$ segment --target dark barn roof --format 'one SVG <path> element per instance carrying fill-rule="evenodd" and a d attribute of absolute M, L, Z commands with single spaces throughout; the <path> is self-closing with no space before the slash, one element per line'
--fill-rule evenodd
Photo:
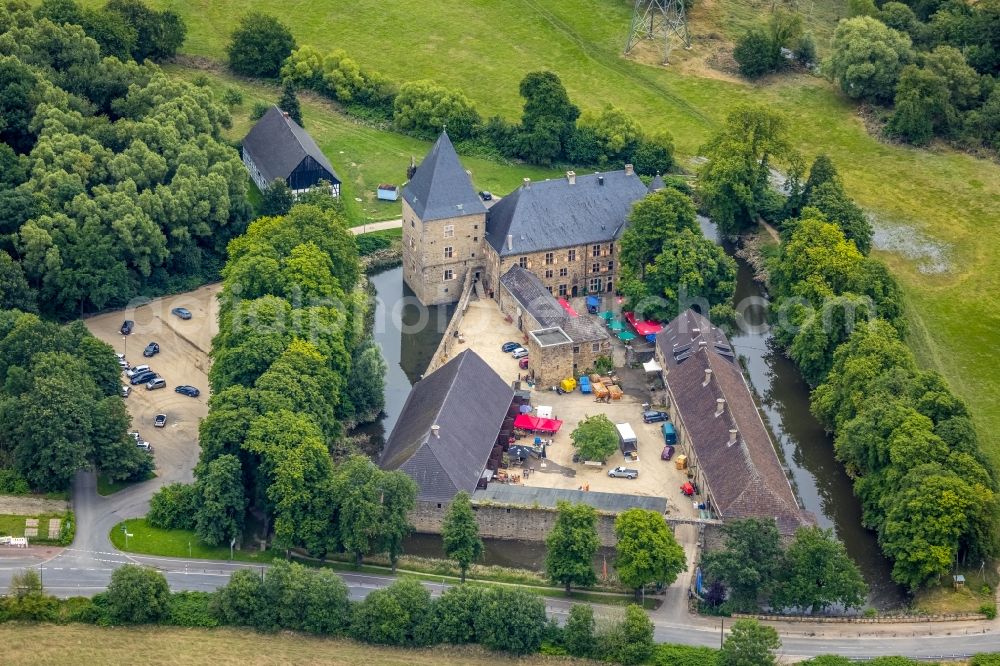
<path fill-rule="evenodd" d="M 413 387 L 382 454 L 380 465 L 385 470 L 403 470 L 419 485 L 418 500 L 448 502 L 462 489 L 470 493 L 475 490 L 511 405 L 514 392 L 479 356 L 467 349 Z M 436 437 L 432 431 L 432 425 L 440 426 Z"/>
<path fill-rule="evenodd" d="M 543 328 L 560 327 L 575 342 L 582 342 L 603 340 L 609 337 L 603 326 L 597 323 L 589 316 L 570 317 L 537 276 L 528 270 L 514 264 L 501 278 L 500 283 Z"/>
<path fill-rule="evenodd" d="M 403 188 L 403 196 L 420 219 L 424 221 L 443 219 L 486 212 L 485 206 L 473 187 L 469 174 L 465 171 L 453 146 L 446 132 L 442 133 L 417 169 L 412 178 Z"/>
<path fill-rule="evenodd" d="M 726 336 L 703 316 L 689 309 L 671 322 L 656 338 L 665 363 L 666 379 L 674 401 L 674 415 L 686 429 L 715 505 L 714 509 L 724 520 L 753 517 L 775 518 L 782 534 L 791 534 L 799 526 L 813 522 L 811 516 L 801 510 L 743 375 L 734 351 Z M 715 416 L 719 398 L 725 400 L 723 415 Z M 738 430 L 736 443 L 730 444 L 730 429 Z M 707 368 L 712 370 L 711 377 L 705 384 Z"/>
<path fill-rule="evenodd" d="M 628 175 L 623 171 L 576 176 L 573 184 L 566 178 L 527 183 L 499 201 L 489 209 L 487 220 L 487 241 L 502 256 L 523 254 L 573 245 L 608 242 L 617 239 L 635 202 L 647 195 L 647 188 L 636 174 Z M 512 235 L 512 247 L 508 250 L 507 239 Z M 598 182 L 603 177 L 603 185 Z"/>
<path fill-rule="evenodd" d="M 329 161 L 308 133 L 292 119 L 284 114 L 275 104 L 257 122 L 243 140 L 243 149 L 251 155 L 254 163 L 268 183 L 276 179 L 287 179 L 306 157 L 311 157 L 329 173 L 331 183 L 337 184 L 341 182 Z"/>

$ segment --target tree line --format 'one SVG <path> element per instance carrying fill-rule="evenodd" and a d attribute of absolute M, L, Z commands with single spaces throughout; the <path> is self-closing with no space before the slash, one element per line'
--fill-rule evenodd
<path fill-rule="evenodd" d="M 0 469 L 8 470 L 6 484 L 14 491 L 36 490 L 46 492 L 67 490 L 77 471 L 93 466 L 113 481 L 143 479 L 154 467 L 151 454 L 139 448 L 128 434 L 130 419 L 121 396 L 120 369 L 113 348 L 92 336 L 81 322 L 63 326 L 41 319 L 38 315 L 14 310 L 0 310 Z"/>
<path fill-rule="evenodd" d="M 884 265 L 868 257 L 873 232 L 862 211 L 846 192 L 832 161 L 819 155 L 806 174 L 801 158 L 789 147 L 784 117 L 761 107 L 746 106 L 736 109 L 704 151 L 709 159 L 702 169 L 698 187 L 704 203 L 726 234 L 751 229 L 762 217 L 780 228 L 780 246 L 768 264 L 775 338 L 812 386 L 812 410 L 827 430 L 836 433 L 835 452 L 854 481 L 854 490 L 863 505 L 863 523 L 875 531 L 885 555 L 894 562 L 893 580 L 914 589 L 938 579 L 958 561 L 974 561 L 997 553 L 995 478 L 981 451 L 967 405 L 951 391 L 941 374 L 919 369 L 911 351 L 905 346 L 906 321 L 901 290 Z M 771 187 L 771 163 L 778 158 L 789 166 L 782 193 Z"/>
<path fill-rule="evenodd" d="M 383 472 L 366 457 L 354 454 L 344 435 L 347 427 L 376 417 L 383 407 L 384 359 L 371 337 L 371 308 L 361 283 L 356 242 L 327 196 L 308 197 L 284 216 L 257 218 L 243 235 L 230 241 L 220 297 L 220 332 L 213 341 L 209 413 L 199 426 L 201 451 L 194 484 L 165 486 L 152 500 L 149 522 L 158 527 L 192 529 L 210 545 L 244 537 L 248 518 L 254 521 L 279 549 L 301 548 L 317 558 L 339 550 L 362 555 L 386 551 L 394 561 L 410 528 L 406 517 L 414 502 L 416 485 L 402 472 Z"/>
<path fill-rule="evenodd" d="M 447 126 L 448 134 L 467 149 L 539 164 L 570 163 L 602 167 L 633 163 L 638 173 L 651 176 L 658 172 L 666 173 L 674 166 L 672 137 L 666 132 L 648 134 L 622 109 L 608 103 L 600 112 L 583 114 L 571 100 L 558 75 L 548 71 L 531 72 L 520 81 L 519 91 L 525 105 L 520 123 L 512 123 L 497 115 L 484 119 L 472 102 L 462 93 L 423 79 L 397 84 L 379 73 L 363 67 L 341 48 L 324 53 L 312 46 L 298 46 L 290 30 L 273 16 L 250 11 L 233 31 L 228 49 L 229 68 L 239 75 L 281 80 L 285 89 L 281 101 L 297 114 L 294 88 L 314 91 L 339 103 L 350 114 L 379 123 L 390 123 L 394 130 L 424 139 L 432 139 Z"/>
<path fill-rule="evenodd" d="M 155 12 L 132 0 L 114 0 L 102 9 L 81 9 L 69 0 L 47 0 L 34 10 L 18 1 L 0 4 L 0 196 L 0 306 L 67 318 L 85 311 L 125 305 L 134 296 L 197 284 L 218 273 L 228 240 L 242 231 L 252 212 L 246 198 L 246 175 L 237 152 L 223 140 L 221 131 L 231 123 L 227 109 L 215 101 L 209 90 L 169 78 L 148 59 L 171 56 L 183 38 L 183 24 L 170 12 Z"/>

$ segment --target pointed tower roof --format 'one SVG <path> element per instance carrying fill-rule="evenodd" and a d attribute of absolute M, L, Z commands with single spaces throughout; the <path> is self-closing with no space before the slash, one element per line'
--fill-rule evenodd
<path fill-rule="evenodd" d="M 426 221 L 475 214 L 482 214 L 486 212 L 486 208 L 474 189 L 470 177 L 463 167 L 447 133 L 443 131 L 427 155 L 403 190 L 403 196 L 421 220 Z"/>
<path fill-rule="evenodd" d="M 665 183 L 662 177 L 658 171 L 655 176 L 650 183 L 648 187 L 648 192 L 651 193 L 659 191 L 666 187 Z"/>

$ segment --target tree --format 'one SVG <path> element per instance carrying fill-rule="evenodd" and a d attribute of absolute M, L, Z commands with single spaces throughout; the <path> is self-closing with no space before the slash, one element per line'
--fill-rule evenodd
<path fill-rule="evenodd" d="M 652 193 L 634 204 L 628 218 L 628 223 L 619 243 L 619 261 L 623 267 L 627 266 L 640 280 L 644 278 L 646 268 L 664 249 L 667 243 L 683 229 L 697 231 L 696 210 L 693 202 L 690 197 L 672 188 L 667 188 L 658 192 Z"/>
<path fill-rule="evenodd" d="M 383 411 L 385 404 L 385 381 L 387 366 L 379 347 L 370 338 L 354 352 L 354 357 L 351 367 L 351 379 L 348 384 L 349 397 L 355 413 L 365 419 L 374 419 Z"/>
<path fill-rule="evenodd" d="M 778 7 L 772 12 L 768 20 L 768 33 L 777 47 L 791 47 L 797 43 L 803 34 L 803 20 L 800 14 Z"/>
<path fill-rule="evenodd" d="M 751 29 L 746 32 L 738 39 L 732 55 L 737 63 L 741 75 L 749 79 L 754 79 L 777 70 L 782 62 L 780 46 L 770 35 L 759 29 Z"/>
<path fill-rule="evenodd" d="M 515 655 L 533 654 L 539 650 L 546 624 L 546 614 L 544 601 L 539 597 L 523 589 L 504 587 L 492 587 L 483 599 L 475 620 L 475 629 L 478 643 L 488 649 L 508 652 Z"/>
<path fill-rule="evenodd" d="M 445 555 L 458 563 L 461 574 L 461 582 L 465 582 L 466 574 L 469 566 L 480 558 L 483 548 L 483 543 L 479 535 L 478 525 L 476 521 L 469 494 L 465 491 L 461 491 L 453 499 L 444 518 L 442 529 L 442 538 Z"/>
<path fill-rule="evenodd" d="M 637 598 L 642 587 L 655 582 L 668 587 L 675 581 L 679 573 L 687 570 L 685 551 L 677 542 L 671 530 L 661 515 L 654 511 L 634 508 L 620 513 L 615 520 L 615 531 L 617 538 L 615 568 L 622 583 L 635 589 Z"/>
<path fill-rule="evenodd" d="M 770 666 L 776 664 L 774 652 L 780 648 L 781 644 L 776 631 L 772 627 L 760 625 L 755 620 L 736 620 L 732 626 L 730 634 L 726 639 L 719 654 L 718 666 Z"/>
<path fill-rule="evenodd" d="M 198 483 L 200 500 L 195 519 L 195 530 L 198 537 L 207 544 L 214 545 L 226 544 L 241 537 L 243 529 L 244 515 L 247 503 L 244 492 L 242 468 L 239 459 L 233 455 L 224 455 L 210 462 Z"/>
<path fill-rule="evenodd" d="M 643 136 L 633 154 L 633 162 L 636 173 L 648 176 L 669 172 L 674 166 L 674 144 L 672 135 L 668 132 L 664 131 L 649 135 Z"/>
<path fill-rule="evenodd" d="M 588 127 L 593 131 L 599 151 L 598 161 L 602 164 L 629 159 L 638 146 L 641 140 L 641 129 L 634 119 L 621 108 L 608 104 L 597 114 L 585 114 L 578 124 L 583 127 Z"/>
<path fill-rule="evenodd" d="M 304 127 L 299 100 L 298 100 L 294 84 L 289 81 L 285 81 L 282 88 L 282 94 L 278 102 L 278 107 L 300 126 Z"/>
<path fill-rule="evenodd" d="M 521 155 L 530 162 L 540 164 L 550 164 L 566 154 L 568 145 L 576 129 L 576 121 L 580 114 L 579 108 L 570 101 L 568 94 L 559 77 L 551 71 L 537 71 L 526 74 L 519 84 L 519 95 L 525 100 L 521 123 L 522 128 Z"/>
<path fill-rule="evenodd" d="M 827 220 L 839 226 L 845 237 L 853 241 L 860 252 L 865 255 L 870 252 L 873 232 L 870 223 L 862 210 L 845 192 L 839 180 L 835 179 L 821 184 L 811 189 L 808 196 L 807 205 L 817 209 L 826 216 Z"/>
<path fill-rule="evenodd" d="M 105 6 L 104 11 L 120 15 L 136 32 L 135 46 L 131 56 L 140 63 L 147 59 L 158 61 L 173 57 L 184 41 L 186 33 L 186 27 L 179 15 L 171 11 L 156 11 L 149 8 L 140 0 L 109 0 Z"/>
<path fill-rule="evenodd" d="M 290 210 L 295 202 L 294 196 L 286 183 L 283 179 L 275 179 L 262 190 L 261 195 L 260 214 L 264 216 L 277 216 L 286 215 Z"/>
<path fill-rule="evenodd" d="M 231 35 L 230 43 L 227 50 L 229 66 L 235 73 L 245 76 L 268 78 L 274 78 L 279 75 L 282 65 L 296 47 L 296 42 L 289 29 L 275 17 L 259 12 L 250 12 L 243 17 Z"/>
<path fill-rule="evenodd" d="M 826 530 L 816 527 L 804 527 L 798 529 L 794 539 L 785 552 L 775 591 L 771 598 L 771 605 L 777 608 L 791 608 L 810 609 L 813 614 L 819 613 L 833 603 L 848 608 L 859 607 L 864 603 L 867 592 L 867 587 L 856 564 L 849 558 L 843 544 L 834 537 L 832 530 Z"/>
<path fill-rule="evenodd" d="M 333 492 L 337 508 L 337 521 L 336 526 L 340 543 L 346 551 L 354 554 L 356 564 L 360 565 L 362 557 L 375 551 L 381 540 L 378 521 L 382 513 L 382 506 L 379 493 L 379 478 L 382 472 L 367 457 L 355 455 L 337 467 L 334 473 Z"/>
<path fill-rule="evenodd" d="M 589 658 L 594 654 L 596 647 L 594 614 L 592 605 L 587 604 L 573 604 L 571 608 L 564 628 L 563 641 L 567 651 L 573 656 L 585 658 Z"/>
<path fill-rule="evenodd" d="M 442 87 L 429 80 L 407 82 L 400 86 L 400 90 L 393 103 L 393 125 L 399 131 L 430 139 L 441 132 L 447 127 L 449 135 L 457 140 L 469 139 L 482 120 L 474 105 L 463 93 Z"/>
<path fill-rule="evenodd" d="M 935 135 L 944 133 L 958 122 L 957 110 L 952 106 L 949 98 L 948 81 L 943 77 L 928 69 L 908 65 L 903 70 L 896 87 L 895 108 L 887 126 L 888 131 L 893 135 L 915 145 L 926 145 Z"/>
<path fill-rule="evenodd" d="M 724 234 L 734 234 L 755 224 L 770 190 L 770 163 L 772 159 L 788 158 L 793 154 L 788 145 L 786 123 L 783 116 L 760 106 L 740 105 L 729 114 L 725 125 L 702 150 L 708 160 L 702 168 L 699 180 L 699 189 L 711 216 Z"/>
<path fill-rule="evenodd" d="M 170 592 L 166 579 L 160 571 L 132 564 L 124 564 L 113 571 L 105 596 L 106 600 L 106 609 L 109 619 L 118 624 L 139 624 L 154 623 L 168 615 Z"/>
<path fill-rule="evenodd" d="M 420 582 L 410 579 L 401 579 L 386 588 L 375 590 L 355 607 L 351 633 L 357 639 L 372 643 L 410 647 L 426 645 L 432 642 L 432 621 L 433 615 L 430 593 Z"/>
<path fill-rule="evenodd" d="M 554 525 L 546 539 L 546 572 L 550 579 L 564 585 L 566 593 L 570 593 L 572 585 L 589 586 L 596 582 L 593 559 L 601 542 L 597 533 L 597 515 L 595 510 L 588 505 L 559 501 L 557 505 L 558 516 Z"/>
<path fill-rule="evenodd" d="M 800 38 L 794 48 L 794 54 L 797 61 L 802 65 L 808 67 L 812 65 L 816 62 L 817 55 L 816 50 L 815 41 L 811 33 L 805 33 Z"/>
<path fill-rule="evenodd" d="M 601 414 L 585 418 L 571 434 L 571 439 L 578 452 L 580 459 L 585 460 L 604 461 L 618 449 L 618 435 L 614 425 L 605 415 Z"/>
<path fill-rule="evenodd" d="M 732 522 L 723 526 L 726 539 L 724 548 L 704 555 L 702 567 L 708 579 L 723 581 L 730 589 L 730 601 L 735 609 L 755 609 L 760 595 L 769 591 L 777 573 L 782 553 L 779 534 L 774 520 L 753 518 Z"/>
<path fill-rule="evenodd" d="M 916 16 L 911 8 L 905 4 L 900 2 L 886 2 L 881 7 L 877 18 L 888 27 L 904 34 L 907 34 L 913 37 L 918 23 Z"/>
<path fill-rule="evenodd" d="M 896 84 L 905 65 L 913 60 L 910 38 L 868 16 L 860 16 L 841 21 L 835 32 L 830 63 L 830 73 L 839 81 L 844 92 L 851 98 L 875 102 L 886 102 L 891 101 Z"/>
<path fill-rule="evenodd" d="M 407 516 L 414 507 L 418 488 L 413 479 L 401 470 L 387 471 L 380 471 L 379 486 L 381 513 L 378 522 L 381 531 L 379 548 L 388 555 L 393 573 L 395 573 L 398 560 L 403 551 L 403 541 L 414 529 Z"/>
<path fill-rule="evenodd" d="M 199 495 L 197 486 L 193 484 L 173 483 L 164 486 L 151 497 L 147 520 L 150 525 L 162 529 L 182 529 L 189 530 L 194 528 L 198 511 Z"/>
<path fill-rule="evenodd" d="M 0 309 L 17 309 L 27 312 L 37 312 L 36 298 L 35 293 L 28 284 L 20 264 L 14 261 L 7 252 L 0 250 Z"/>
<path fill-rule="evenodd" d="M 653 635 L 654 626 L 652 621 L 641 607 L 633 604 L 627 607 L 624 620 L 619 624 L 615 626 L 605 635 L 603 659 L 628 666 L 646 662 L 652 654 L 654 645 Z"/>

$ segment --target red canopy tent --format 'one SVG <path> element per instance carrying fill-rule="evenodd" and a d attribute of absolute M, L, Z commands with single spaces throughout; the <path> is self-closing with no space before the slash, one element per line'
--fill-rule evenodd
<path fill-rule="evenodd" d="M 523 430 L 555 433 L 559 430 L 562 424 L 560 420 L 536 417 L 528 414 L 519 414 L 514 421 L 514 427 Z"/>
<path fill-rule="evenodd" d="M 576 312 L 565 298 L 559 298 L 558 301 L 560 305 L 567 313 L 571 317 L 577 317 L 578 313 Z"/>
<path fill-rule="evenodd" d="M 662 325 L 657 322 L 648 320 L 644 321 L 637 320 L 633 312 L 624 312 L 625 318 L 640 336 L 654 335 L 658 333 L 662 330 Z"/>

